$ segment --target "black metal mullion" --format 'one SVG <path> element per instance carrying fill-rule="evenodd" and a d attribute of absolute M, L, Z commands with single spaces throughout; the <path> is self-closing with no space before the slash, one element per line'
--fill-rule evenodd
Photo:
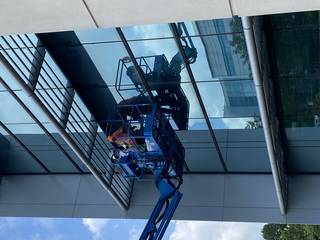
<path fill-rule="evenodd" d="M 137 71 L 140 78 L 143 82 L 144 86 L 146 89 L 150 97 L 152 102 L 154 102 L 154 97 L 151 90 L 149 85 L 145 77 L 143 72 L 139 66 L 135 57 L 121 29 L 122 28 L 116 28 L 117 31 L 119 36 L 127 51 Z M 187 171 L 189 172 L 190 170 L 186 162 L 187 161 L 184 161 Z"/>
<path fill-rule="evenodd" d="M 4 84 L 3 85 L 8 91 L 15 99 L 20 105 L 29 115 L 37 124 L 46 134 L 55 144 L 63 153 L 77 170 L 82 173 L 83 171 L 78 165 L 66 151 L 60 144 L 46 128 L 40 121 L 31 111 L 23 102 L 15 93 L 0 76 L 0 83 Z"/>
<path fill-rule="evenodd" d="M 194 90 L 199 103 L 206 122 L 208 129 L 213 141 L 220 160 L 220 161 L 225 172 L 228 172 L 226 165 L 224 160 L 218 143 L 213 129 L 208 116 L 204 103 L 203 103 L 201 95 L 196 83 L 195 79 L 186 55 L 183 48 L 182 44 L 180 40 L 180 36 L 179 36 L 177 27 L 175 23 L 169 23 L 170 26 L 180 53 L 183 58 L 185 66 L 191 81 Z"/>
<path fill-rule="evenodd" d="M 24 150 L 28 152 L 32 157 L 48 174 L 52 173 L 38 157 L 22 142 L 10 129 L 6 126 L 5 125 L 2 121 L 0 121 L 0 125 L 10 136 L 14 138 L 15 141 L 19 143 L 19 145 L 23 147 Z"/>
<path fill-rule="evenodd" d="M 68 93 L 68 88 L 65 87 L 59 78 L 48 63 L 44 58 L 44 62 L 53 74 L 57 80 L 62 86 L 65 90 L 68 95 L 69 97 L 70 95 L 69 91 Z M 73 102 L 83 116 L 88 122 L 90 126 L 93 126 L 91 122 L 92 121 L 88 119 L 86 115 L 80 107 L 77 102 L 77 101 L 74 100 Z M 102 140 L 103 145 L 105 145 L 110 152 L 110 148 L 107 145 L 103 140 L 99 134 L 97 134 L 99 139 Z M 81 118 L 74 107 L 73 107 L 71 103 L 71 107 L 70 111 L 73 109 L 77 116 L 81 119 Z M 34 45 L 30 39 L 26 34 L 25 36 L 34 47 L 35 47 Z M 54 83 L 54 81 L 49 75 L 45 69 L 44 70 L 47 74 L 51 81 Z M 88 129 L 92 136 L 95 136 L 95 133 L 92 133 L 92 130 L 91 132 L 89 127 Z M 102 144 L 97 141 L 100 146 Z M 38 51 L 37 47 L 36 50 L 37 51 Z M 103 146 L 102 149 L 104 149 Z M 26 45 L 25 42 L 24 44 Z"/>
<path fill-rule="evenodd" d="M 68 93 L 68 88 L 64 87 L 64 86 L 61 81 L 56 75 L 48 63 L 44 60 L 47 65 L 58 81 L 62 86 L 65 90 L 68 96 L 69 95 L 70 96 L 69 91 Z M 92 122 L 88 119 L 79 106 L 76 101 L 73 101 L 82 114 L 88 121 L 89 125 L 92 126 Z M 74 119 L 76 124 L 80 127 L 83 132 L 85 132 L 81 126 L 78 123 L 74 116 L 70 113 L 69 116 L 70 116 Z M 101 149 L 109 158 L 108 154 L 103 147 L 99 141 L 96 141 L 101 148 Z M 45 69 L 46 73 L 50 79 L 60 92 L 62 92 L 61 91 L 47 72 Z M 74 109 L 75 114 L 79 117 L 80 120 L 82 120 L 77 111 L 73 107 L 71 102 L 71 106 L 70 110 Z M 87 128 L 88 131 L 93 137 L 97 135 L 91 131 L 90 126 L 89 128 Z M 100 158 L 93 152 L 92 153 L 98 158 L 99 162 L 103 165 L 103 167 L 107 169 L 105 165 L 101 162 Z M 109 151 L 110 151 L 109 147 L 107 146 L 99 134 L 97 134 Z M 51 97 L 48 94 L 40 82 L 39 84 L 41 88 L 45 90 L 46 93 L 51 100 L 52 101 Z M 103 154 L 100 151 L 96 146 L 93 146 L 93 148 L 96 148 L 102 157 L 103 158 L 104 158 Z M 44 82 L 47 84 L 50 89 L 51 89 L 50 85 L 48 84 L 46 80 L 42 77 Z M 80 135 L 73 125 L 72 125 L 83 141 L 85 140 L 80 136 Z M 111 170 L 112 168 L 108 162 L 106 162 L 108 166 Z M 124 179 L 126 183 L 130 183 L 125 179 Z M 60 100 L 59 98 L 57 99 L 64 105 Z M 119 180 L 125 185 L 121 179 Z M 79 143 L 76 137 L 74 137 L 77 141 Z M 50 103 L 46 105 L 50 106 Z M 113 175 L 109 173 L 111 177 Z M 57 117 L 59 119 L 60 119 L 58 115 Z M 54 91 L 54 95 L 56 95 Z M 45 100 L 44 97 L 43 100 Z"/>
<path fill-rule="evenodd" d="M 127 52 L 139 76 L 139 77 L 143 83 L 144 86 L 152 102 L 154 102 L 154 97 L 152 93 L 151 89 L 146 79 L 145 78 L 144 74 L 138 63 L 123 33 L 121 29 L 121 28 L 117 27 L 116 30 Z"/>

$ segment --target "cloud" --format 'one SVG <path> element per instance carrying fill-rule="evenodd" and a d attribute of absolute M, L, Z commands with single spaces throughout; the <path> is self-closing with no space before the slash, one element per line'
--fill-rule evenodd
<path fill-rule="evenodd" d="M 36 227 L 41 227 L 48 230 L 53 230 L 54 226 L 54 219 L 46 218 L 36 218 L 32 220 L 32 224 Z"/>
<path fill-rule="evenodd" d="M 16 218 L 4 217 L 5 218 L 0 218 L 0 230 L 1 232 L 6 231 L 11 231 L 9 230 L 17 226 L 18 222 Z"/>
<path fill-rule="evenodd" d="M 66 239 L 62 234 L 58 233 L 50 234 L 52 233 L 48 234 L 45 234 L 35 233 L 29 238 L 27 239 L 32 240 L 44 240 L 42 239 L 51 240 L 62 240 Z"/>
<path fill-rule="evenodd" d="M 109 220 L 105 219 L 96 219 L 86 218 L 82 220 L 83 225 L 93 234 L 93 238 L 97 240 L 100 239 L 102 239 L 102 232 L 106 225 L 108 224 Z"/>
<path fill-rule="evenodd" d="M 260 234 L 263 224 L 241 223 L 211 222 L 181 221 L 177 221 L 173 232 L 170 236 L 170 240 L 180 240 L 184 239 L 195 240 L 200 239 L 207 240 L 205 239 L 228 240 L 248 240 L 246 239 L 255 240 L 262 240 L 261 233 Z"/>
<path fill-rule="evenodd" d="M 129 235 L 128 239 L 131 240 L 138 240 L 142 231 L 143 230 L 136 228 L 138 227 L 134 227 L 129 230 Z"/>

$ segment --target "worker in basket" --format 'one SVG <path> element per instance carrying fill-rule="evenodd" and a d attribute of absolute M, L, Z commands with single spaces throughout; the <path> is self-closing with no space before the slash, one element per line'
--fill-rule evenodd
<path fill-rule="evenodd" d="M 135 126 L 133 127 L 129 127 L 125 124 L 123 124 L 120 127 L 107 137 L 108 141 L 113 145 L 114 149 L 113 156 L 114 156 L 114 160 L 118 160 L 122 157 L 128 156 L 129 154 L 138 157 L 138 153 L 144 150 L 145 146 L 145 142 L 144 139 L 140 138 L 136 138 L 134 137 L 139 135 L 139 131 Z M 128 134 L 128 130 L 129 132 L 131 134 Z"/>

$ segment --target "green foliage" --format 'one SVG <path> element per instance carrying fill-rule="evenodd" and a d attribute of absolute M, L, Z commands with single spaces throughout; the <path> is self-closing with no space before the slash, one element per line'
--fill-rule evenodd
<path fill-rule="evenodd" d="M 281 224 L 267 224 L 263 226 L 262 232 L 263 238 L 266 240 L 280 240 L 280 239 L 282 232 L 286 226 L 287 225 Z"/>
<path fill-rule="evenodd" d="M 230 45 L 234 47 L 234 52 L 240 56 L 244 64 L 248 64 L 249 62 L 248 54 L 244 37 L 244 34 L 232 34 L 232 39 L 230 43 Z M 235 17 L 231 20 L 230 24 L 231 30 L 234 32 L 242 32 L 242 25 L 241 18 L 237 17 Z"/>
<path fill-rule="evenodd" d="M 247 121 L 245 128 L 246 129 L 255 129 L 262 128 L 262 123 L 260 118 L 256 116 L 254 116 L 252 121 Z"/>
<path fill-rule="evenodd" d="M 300 224 L 302 225 L 294 224 L 289 224 L 291 225 L 283 224 L 267 224 L 263 227 L 262 232 L 263 238 L 266 240 L 320 240 L 320 226 L 316 225 L 310 225 Z"/>

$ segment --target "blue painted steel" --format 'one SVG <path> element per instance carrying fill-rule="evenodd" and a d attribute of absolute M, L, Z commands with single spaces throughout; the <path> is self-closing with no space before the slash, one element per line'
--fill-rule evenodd
<path fill-rule="evenodd" d="M 121 169 L 124 176 L 129 178 L 138 179 L 142 177 L 145 172 L 153 173 L 155 184 L 160 194 L 158 201 L 152 213 L 140 238 L 141 240 L 152 239 L 161 239 L 183 195 L 178 190 L 182 182 L 182 172 L 184 161 L 184 149 L 166 117 L 161 113 L 157 104 L 149 105 L 145 103 L 140 105 L 126 105 L 118 106 L 115 114 L 108 118 L 107 129 L 108 140 L 114 145 L 114 164 Z"/>
<path fill-rule="evenodd" d="M 148 99 L 145 95 L 146 91 L 145 81 L 141 80 L 136 68 L 132 66 L 127 66 L 128 60 L 127 58 L 119 60 L 118 69 L 115 86 L 118 93 L 122 97 L 122 91 L 132 90 L 132 87 L 122 85 L 122 77 L 124 72 L 131 80 L 135 88 L 141 95 L 124 100 L 118 104 L 116 111 L 109 118 L 106 131 L 109 140 L 115 148 L 113 158 L 116 166 L 121 169 L 124 176 L 131 178 L 141 178 L 145 172 L 153 173 L 156 186 L 160 194 L 158 201 L 141 235 L 140 240 L 157 240 L 162 238 L 175 211 L 182 197 L 182 193 L 177 191 L 182 183 L 182 176 L 185 152 L 181 143 L 165 115 L 163 113 L 170 115 L 180 129 L 187 129 L 189 109 L 189 103 L 182 90 L 180 85 L 181 79 L 180 75 L 184 61 L 179 51 L 169 62 L 164 55 L 148 56 L 136 58 L 138 65 L 141 69 L 149 88 L 158 93 L 155 98 L 156 104 L 150 105 Z M 184 44 L 183 49 L 188 58 L 189 64 L 194 63 L 197 57 L 197 51 L 192 42 L 190 37 L 181 37 Z M 181 31 L 181 36 L 183 29 L 188 36 L 187 29 L 183 23 L 179 23 L 178 27 Z M 153 59 L 153 68 L 149 66 L 147 59 Z"/>

